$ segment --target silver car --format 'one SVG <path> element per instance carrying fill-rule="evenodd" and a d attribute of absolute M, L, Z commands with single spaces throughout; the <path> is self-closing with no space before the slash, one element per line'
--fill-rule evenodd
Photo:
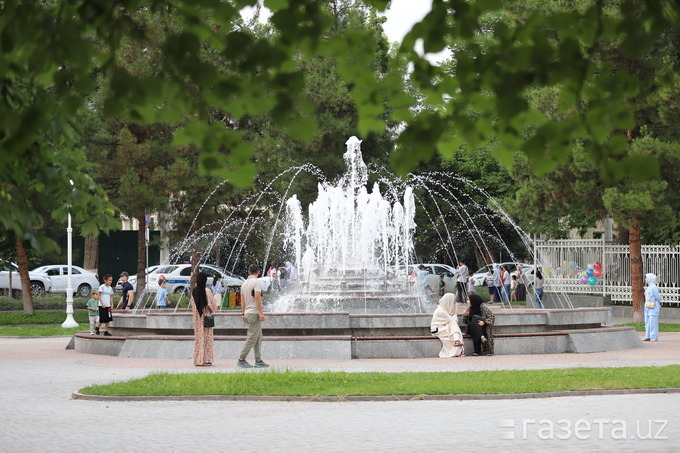
<path fill-rule="evenodd" d="M 12 290 L 17 292 L 22 290 L 20 275 L 18 271 L 18 266 L 14 263 L 2 260 L 0 260 L 0 290 L 8 290 L 9 288 L 10 274 L 12 281 Z M 51 290 L 52 286 L 52 282 L 49 276 L 32 272 L 29 272 L 29 277 L 31 288 L 31 293 L 35 296 L 40 296 Z"/>

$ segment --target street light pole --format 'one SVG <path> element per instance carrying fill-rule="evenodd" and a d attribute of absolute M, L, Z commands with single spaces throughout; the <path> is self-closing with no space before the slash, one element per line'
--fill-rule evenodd
<path fill-rule="evenodd" d="M 76 327 L 79 325 L 75 320 L 73 316 L 73 298 L 72 275 L 72 234 L 71 215 L 69 211 L 68 215 L 67 238 L 67 265 L 68 269 L 66 295 L 66 312 L 67 316 L 65 321 L 61 324 L 63 328 L 71 328 Z"/>

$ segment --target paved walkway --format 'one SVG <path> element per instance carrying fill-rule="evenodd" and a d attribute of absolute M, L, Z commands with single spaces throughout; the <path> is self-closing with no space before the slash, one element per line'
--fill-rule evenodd
<path fill-rule="evenodd" d="M 65 349 L 68 337 L 33 339 L 0 338 L 0 438 L 3 452 L 83 451 L 140 452 L 228 451 L 333 452 L 407 452 L 433 450 L 446 451 L 582 451 L 585 447 L 609 451 L 677 451 L 680 444 L 679 394 L 622 395 L 491 401 L 420 401 L 323 403 L 301 402 L 200 402 L 180 401 L 150 402 L 106 402 L 73 400 L 70 393 L 88 385 L 144 376 L 155 370 L 228 372 L 239 371 L 233 361 L 219 361 L 212 369 L 197 369 L 186 359 L 132 359 L 88 355 Z M 368 371 L 443 371 L 640 366 L 680 364 L 680 333 L 665 333 L 659 343 L 646 343 L 639 349 L 588 354 L 522 355 L 444 359 L 365 360 L 270 360 L 273 369 Z"/>

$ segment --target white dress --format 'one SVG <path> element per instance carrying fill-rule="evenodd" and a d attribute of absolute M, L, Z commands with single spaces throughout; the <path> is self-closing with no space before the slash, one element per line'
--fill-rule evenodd
<path fill-rule="evenodd" d="M 442 306 L 438 306 L 433 315 L 431 326 L 431 331 L 438 330 L 433 335 L 439 338 L 442 343 L 442 348 L 438 357 L 457 357 L 463 355 L 464 351 L 464 346 L 455 346 L 454 344 L 457 340 L 462 344 L 463 340 L 463 336 L 457 321 L 457 317 L 450 316 Z"/>

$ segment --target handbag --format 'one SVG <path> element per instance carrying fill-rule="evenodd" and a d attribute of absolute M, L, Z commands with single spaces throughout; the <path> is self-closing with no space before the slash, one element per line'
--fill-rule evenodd
<path fill-rule="evenodd" d="M 649 309 L 651 309 L 655 308 L 655 304 L 656 305 L 654 301 L 646 301 L 645 303 L 645 307 Z"/>
<path fill-rule="evenodd" d="M 481 321 L 483 322 L 487 321 L 485 319 L 485 317 L 478 315 L 473 315 L 472 317 L 472 321 L 475 322 Z"/>
<path fill-rule="evenodd" d="M 215 320 L 214 315 L 208 315 L 204 317 L 204 321 L 203 323 L 204 327 L 209 328 L 213 328 L 215 325 Z"/>

